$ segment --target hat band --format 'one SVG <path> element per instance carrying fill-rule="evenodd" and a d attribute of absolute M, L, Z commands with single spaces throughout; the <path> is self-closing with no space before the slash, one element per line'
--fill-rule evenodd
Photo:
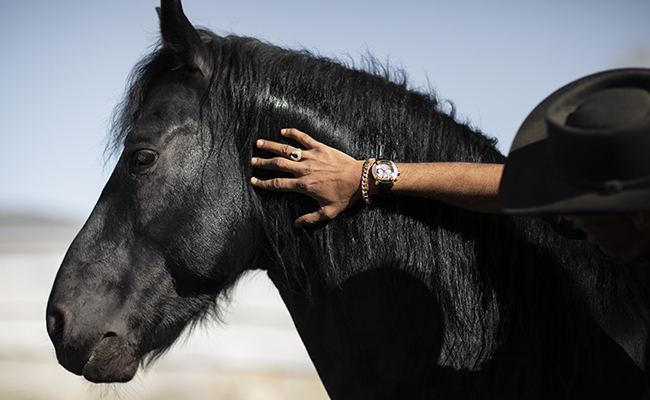
<path fill-rule="evenodd" d="M 603 193 L 610 194 L 614 194 L 627 189 L 638 189 L 650 186 L 650 176 L 645 176 L 637 178 L 625 180 L 613 179 L 605 180 L 604 182 L 598 181 L 588 181 L 575 178 L 562 174 L 555 170 L 555 175 L 560 179 L 572 185 L 596 190 Z"/>

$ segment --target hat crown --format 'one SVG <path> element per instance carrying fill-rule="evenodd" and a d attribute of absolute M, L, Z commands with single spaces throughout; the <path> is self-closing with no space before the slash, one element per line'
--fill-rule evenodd
<path fill-rule="evenodd" d="M 605 90 L 594 94 L 585 99 L 573 112 L 569 114 L 565 125 L 581 129 L 587 129 L 606 130 L 629 127 L 637 124 L 648 117 L 650 114 L 650 93 L 645 90 L 637 88 L 616 88 Z"/>
<path fill-rule="evenodd" d="M 546 118 L 548 126 L 548 142 L 552 168 L 559 179 L 567 179 L 586 186 L 603 188 L 611 180 L 628 181 L 650 176 L 650 164 L 647 160 L 650 156 L 650 92 L 645 88 L 625 86 L 613 87 L 601 87 L 595 86 L 583 91 L 579 90 L 562 97 L 549 108 Z"/>

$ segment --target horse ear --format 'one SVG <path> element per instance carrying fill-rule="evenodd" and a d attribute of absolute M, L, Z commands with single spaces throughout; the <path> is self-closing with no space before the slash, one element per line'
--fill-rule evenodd
<path fill-rule="evenodd" d="M 212 64 L 209 50 L 205 43 L 203 42 L 198 33 L 184 14 L 180 0 L 161 0 L 161 7 L 156 8 L 160 19 L 160 27 L 164 45 L 173 50 L 184 65 L 201 71 L 203 75 L 206 79 L 210 79 L 212 72 Z"/>

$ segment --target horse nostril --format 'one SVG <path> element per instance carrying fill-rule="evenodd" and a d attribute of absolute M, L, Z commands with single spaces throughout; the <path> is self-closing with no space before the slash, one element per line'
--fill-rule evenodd
<path fill-rule="evenodd" d="M 104 336 L 103 338 L 113 337 L 117 337 L 117 334 L 113 332 L 107 332 Z"/>
<path fill-rule="evenodd" d="M 48 310 L 47 317 L 47 330 L 50 337 L 53 342 L 54 342 L 61 338 L 62 336 L 65 323 L 65 319 L 63 315 L 60 311 L 56 309 Z"/>

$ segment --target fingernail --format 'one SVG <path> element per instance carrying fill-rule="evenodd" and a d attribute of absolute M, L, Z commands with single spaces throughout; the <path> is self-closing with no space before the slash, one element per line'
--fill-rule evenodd
<path fill-rule="evenodd" d="M 251 177 L 251 179 L 250 180 L 252 184 L 256 184 L 258 181 L 259 180 L 255 177 Z"/>
<path fill-rule="evenodd" d="M 283 135 L 287 133 L 288 131 L 288 129 L 282 129 L 281 131 L 281 135 L 282 133 Z"/>
<path fill-rule="evenodd" d="M 251 160 L 251 165 L 255 165 L 258 161 L 258 158 L 254 157 Z"/>
<path fill-rule="evenodd" d="M 256 145 L 259 147 L 264 145 L 264 141 L 260 139 L 258 141 L 257 139 Z"/>

